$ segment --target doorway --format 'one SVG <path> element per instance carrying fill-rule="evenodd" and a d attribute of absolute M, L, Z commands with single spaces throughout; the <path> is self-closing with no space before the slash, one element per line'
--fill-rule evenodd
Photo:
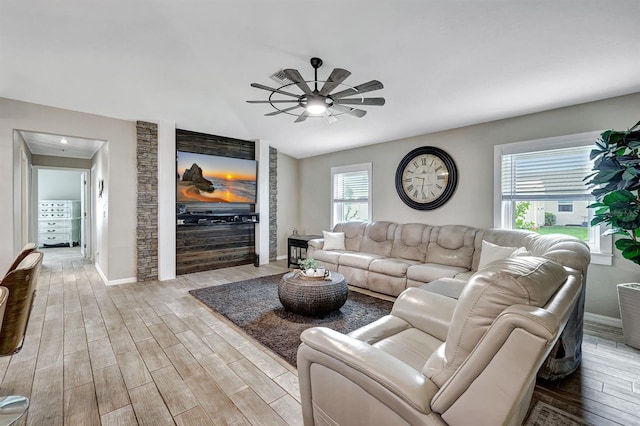
<path fill-rule="evenodd" d="M 93 238 L 93 222 L 91 214 L 91 169 L 94 164 L 94 157 L 107 142 L 104 141 L 20 130 L 14 130 L 14 141 L 20 152 L 20 171 L 32 170 L 21 175 L 18 187 L 23 195 L 19 207 L 16 199 L 16 223 L 22 224 L 22 229 L 17 229 L 18 234 L 14 234 L 23 244 L 28 241 L 35 242 L 40 250 L 44 251 L 47 258 L 63 259 L 77 257 L 94 261 Z"/>
<path fill-rule="evenodd" d="M 87 201 L 91 198 L 86 194 L 89 190 L 89 169 L 57 168 L 42 166 L 34 166 L 34 191 L 37 195 L 36 208 L 36 214 L 37 244 L 40 249 L 53 254 L 55 252 L 56 257 L 76 257 L 91 258 L 91 252 L 86 248 L 91 235 L 87 213 L 89 209 Z"/>

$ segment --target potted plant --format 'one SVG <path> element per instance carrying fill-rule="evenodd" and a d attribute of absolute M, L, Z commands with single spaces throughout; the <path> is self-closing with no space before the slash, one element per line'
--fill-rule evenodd
<path fill-rule="evenodd" d="M 595 209 L 591 225 L 606 224 L 611 227 L 602 235 L 619 235 L 614 244 L 624 258 L 640 265 L 640 121 L 627 131 L 608 130 L 602 133 L 590 155 L 594 162 L 593 173 L 586 178 L 597 201 L 588 207 Z M 626 344 L 640 349 L 640 284 L 636 283 L 618 284 L 618 293 L 621 316 Z"/>
<path fill-rule="evenodd" d="M 324 266 L 319 266 L 317 262 L 313 257 L 309 257 L 300 261 L 299 264 L 300 268 L 304 271 L 305 275 L 309 277 L 323 277 L 325 273 L 325 269 Z"/>

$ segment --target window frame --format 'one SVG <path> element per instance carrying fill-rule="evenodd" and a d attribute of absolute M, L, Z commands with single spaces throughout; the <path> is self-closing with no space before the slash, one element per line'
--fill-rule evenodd
<path fill-rule="evenodd" d="M 521 153 L 587 146 L 592 146 L 599 137 L 602 132 L 600 131 L 589 132 L 539 139 L 508 143 L 494 146 L 494 227 L 499 228 L 503 228 L 502 207 L 501 179 L 502 167 L 502 155 L 517 154 Z M 594 227 L 590 227 L 590 234 L 594 233 L 594 241 L 589 241 L 588 243 L 591 250 L 591 264 L 611 265 L 613 256 L 612 249 L 612 236 L 602 236 L 602 229 L 599 225 Z"/>
<path fill-rule="evenodd" d="M 560 201 L 557 201 L 557 208 L 559 213 L 573 213 L 574 211 L 574 201 L 572 200 L 564 200 Z"/>
<path fill-rule="evenodd" d="M 334 192 L 335 184 L 334 180 L 336 175 L 347 173 L 366 171 L 368 176 L 368 194 L 367 198 L 368 220 L 372 221 L 372 162 L 364 163 L 331 167 L 331 178 L 330 182 L 331 188 L 331 203 L 330 207 L 331 223 L 331 229 L 333 229 L 337 223 L 334 213 L 335 211 L 335 196 Z"/>

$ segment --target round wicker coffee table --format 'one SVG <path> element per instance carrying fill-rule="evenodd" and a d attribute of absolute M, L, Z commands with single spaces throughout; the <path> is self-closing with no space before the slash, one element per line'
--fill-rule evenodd
<path fill-rule="evenodd" d="M 338 309 L 343 306 L 347 299 L 348 295 L 348 285 L 343 275 L 332 271 L 328 279 L 307 279 L 300 277 L 299 272 L 291 272 L 284 275 L 278 286 L 278 293 L 280 301 L 286 309 L 299 314 L 307 316 L 320 316 Z"/>

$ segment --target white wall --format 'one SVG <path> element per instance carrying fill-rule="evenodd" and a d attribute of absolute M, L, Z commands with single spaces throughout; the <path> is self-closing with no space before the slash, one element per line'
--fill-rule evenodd
<path fill-rule="evenodd" d="M 287 256 L 287 239 L 291 234 L 293 229 L 299 228 L 299 207 L 298 203 L 299 177 L 298 160 L 278 151 L 277 158 L 277 255 L 279 258 Z"/>
<path fill-rule="evenodd" d="M 109 280 L 128 280 L 135 276 L 136 252 L 135 236 L 136 232 L 136 131 L 134 122 L 110 118 L 0 98 L 0 196 L 5 200 L 13 200 L 14 176 L 13 131 L 17 129 L 38 132 L 66 135 L 108 141 L 104 148 L 104 168 L 117 167 L 117 173 L 105 173 L 105 187 L 108 192 L 108 204 L 105 210 L 105 225 L 98 237 L 98 242 L 101 252 L 99 266 Z M 0 235 L 14 236 L 14 203 L 8 202 L 0 205 Z M 9 265 L 16 253 L 15 246 L 3 243 L 0 247 L 0 265 Z"/>
<path fill-rule="evenodd" d="M 401 223 L 420 222 L 437 225 L 458 224 L 489 228 L 493 226 L 493 145 L 615 128 L 624 129 L 635 124 L 640 118 L 640 93 L 631 95 L 482 124 L 308 158 L 299 161 L 300 184 L 299 196 L 300 232 L 317 233 L 330 228 L 330 168 L 336 166 L 372 162 L 373 168 L 372 220 L 388 220 Z M 411 209 L 400 200 L 395 190 L 395 171 L 402 157 L 412 149 L 427 145 L 439 147 L 451 154 L 459 170 L 459 181 L 457 189 L 451 200 L 440 208 L 432 211 L 420 211 Z M 612 266 L 592 265 L 589 270 L 586 307 L 587 311 L 612 317 L 619 317 L 615 285 L 621 282 L 640 281 L 640 268 L 616 254 Z"/>
<path fill-rule="evenodd" d="M 95 253 L 95 265 L 108 281 L 108 273 L 110 264 L 108 238 L 103 237 L 108 235 L 109 227 L 109 216 L 108 212 L 110 187 L 109 182 L 109 166 L 108 162 L 109 154 L 109 143 L 102 146 L 92 159 L 93 165 L 95 168 L 95 175 L 92 176 L 93 188 L 95 203 L 95 211 L 94 224 L 96 231 L 96 241 L 94 241 Z M 101 195 L 99 191 L 99 183 L 103 181 L 103 190 Z M 128 219 L 135 221 L 135 216 Z"/>
<path fill-rule="evenodd" d="M 81 176 L 82 172 L 79 171 L 67 170 L 40 169 L 38 172 L 38 190 L 39 198 L 43 200 L 80 200 L 81 192 Z"/>

